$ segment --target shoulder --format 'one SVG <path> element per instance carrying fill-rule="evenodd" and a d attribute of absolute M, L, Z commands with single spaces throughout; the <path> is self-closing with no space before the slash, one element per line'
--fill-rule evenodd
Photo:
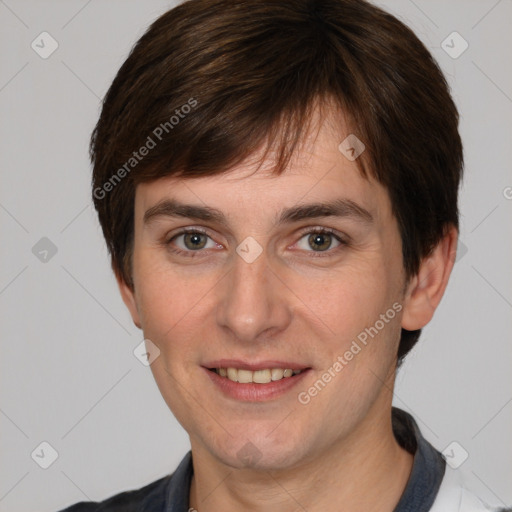
<path fill-rule="evenodd" d="M 137 512 L 158 510 L 162 510 L 165 502 L 166 489 L 172 475 L 168 475 L 138 489 L 127 491 L 114 495 L 107 499 L 101 502 L 83 502 L 77 503 L 60 511 L 61 512 L 95 512 L 101 510 L 101 512 Z"/>
<path fill-rule="evenodd" d="M 503 508 L 490 506 L 477 497 L 465 486 L 463 478 L 459 472 L 447 465 L 445 474 L 437 495 L 430 512 L 511 512 L 512 510 Z"/>
<path fill-rule="evenodd" d="M 166 510 L 172 505 L 172 510 L 186 512 L 188 507 L 190 485 L 193 472 L 192 456 L 190 449 L 173 473 L 148 484 L 136 490 L 127 491 L 113 496 L 102 502 L 81 502 L 59 511 L 63 512 L 154 512 Z"/>

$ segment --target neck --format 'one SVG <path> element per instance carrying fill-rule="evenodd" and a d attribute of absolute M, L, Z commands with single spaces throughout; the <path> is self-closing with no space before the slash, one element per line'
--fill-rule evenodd
<path fill-rule="evenodd" d="M 221 510 L 228 512 L 243 510 L 251 512 L 284 512 L 303 509 L 312 512 L 366 510 L 393 511 L 404 490 L 411 471 L 413 456 L 399 446 L 393 434 L 390 415 L 374 414 L 370 411 L 356 431 L 348 437 L 341 440 L 324 453 L 316 454 L 314 458 L 290 469 L 279 471 L 257 471 L 250 469 L 234 469 L 212 458 L 209 453 L 192 443 L 192 451 L 194 458 L 194 472 L 190 492 L 190 506 L 200 512 L 211 512 Z"/>

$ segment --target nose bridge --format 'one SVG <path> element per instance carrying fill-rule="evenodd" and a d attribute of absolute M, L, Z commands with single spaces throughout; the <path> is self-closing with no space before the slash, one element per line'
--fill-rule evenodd
<path fill-rule="evenodd" d="M 257 341 L 259 335 L 266 331 L 284 329 L 289 321 L 289 312 L 280 281 L 273 274 L 268 257 L 264 250 L 256 248 L 250 240 L 241 243 L 237 249 L 232 261 L 232 266 L 223 284 L 217 310 L 217 321 L 219 326 L 229 329 L 237 340 L 246 342 Z"/>

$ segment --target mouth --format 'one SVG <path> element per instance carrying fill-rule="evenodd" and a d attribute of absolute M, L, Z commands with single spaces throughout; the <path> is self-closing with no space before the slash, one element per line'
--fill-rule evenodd
<path fill-rule="evenodd" d="M 210 363 L 203 367 L 213 386 L 225 396 L 238 401 L 249 402 L 260 402 L 274 400 L 289 393 L 312 371 L 311 367 L 302 366 L 295 363 L 287 362 L 268 361 L 255 364 L 251 364 L 240 361 L 229 360 L 223 360 Z"/>

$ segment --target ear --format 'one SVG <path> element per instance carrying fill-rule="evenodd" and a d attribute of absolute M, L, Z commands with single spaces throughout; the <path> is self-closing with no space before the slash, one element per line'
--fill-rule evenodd
<path fill-rule="evenodd" d="M 141 330 L 141 324 L 138 310 L 135 298 L 135 292 L 128 285 L 122 277 L 115 271 L 115 275 L 122 298 L 131 315 L 133 321 L 136 326 Z"/>
<path fill-rule="evenodd" d="M 435 311 L 441 300 L 446 288 L 455 261 L 458 236 L 458 232 L 454 225 L 450 225 L 442 239 L 429 256 L 425 257 L 422 261 L 417 275 L 411 278 L 406 291 L 404 301 L 404 312 L 402 318 L 402 328 L 413 331 L 423 328 L 432 318 Z"/>

